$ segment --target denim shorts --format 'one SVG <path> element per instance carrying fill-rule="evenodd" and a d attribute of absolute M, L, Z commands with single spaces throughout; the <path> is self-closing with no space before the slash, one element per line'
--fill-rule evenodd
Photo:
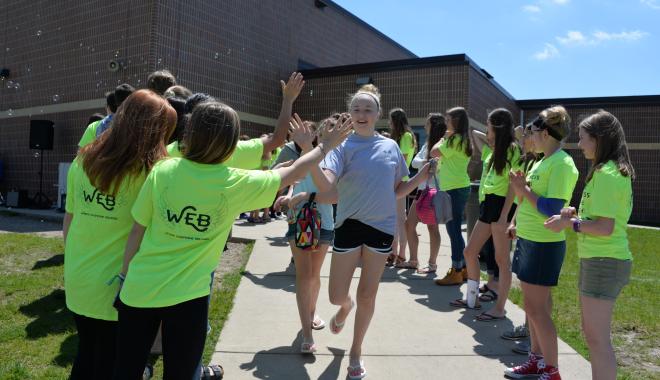
<path fill-rule="evenodd" d="M 632 261 L 601 257 L 587 258 L 580 259 L 580 270 L 579 274 L 578 285 L 581 295 L 604 300 L 615 300 L 625 285 L 627 285 L 630 279 L 632 266 Z"/>
<path fill-rule="evenodd" d="M 519 280 L 530 284 L 545 286 L 556 286 L 564 259 L 566 250 L 566 241 L 554 242 L 533 242 L 522 238 L 518 238 L 512 263 L 512 272 L 516 274 Z"/>
<path fill-rule="evenodd" d="M 319 237 L 319 245 L 332 245 L 334 238 L 334 230 L 321 229 Z M 285 237 L 288 241 L 295 241 L 296 229 L 296 224 L 288 224 L 288 230 Z"/>

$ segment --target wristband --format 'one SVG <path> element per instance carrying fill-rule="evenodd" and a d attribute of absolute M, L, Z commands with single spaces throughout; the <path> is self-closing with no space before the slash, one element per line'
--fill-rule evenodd
<path fill-rule="evenodd" d="M 573 222 L 573 228 L 574 232 L 579 233 L 581 233 L 581 223 L 582 221 L 578 218 L 576 218 Z"/>

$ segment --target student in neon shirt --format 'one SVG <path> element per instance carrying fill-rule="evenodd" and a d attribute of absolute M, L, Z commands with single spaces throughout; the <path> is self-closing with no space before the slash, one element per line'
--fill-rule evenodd
<path fill-rule="evenodd" d="M 112 128 L 90 144 L 83 147 L 68 172 L 68 196 L 63 228 L 65 247 L 64 271 L 67 307 L 73 312 L 79 337 L 78 352 L 72 368 L 71 379 L 109 379 L 114 366 L 118 323 L 116 310 L 111 306 L 118 289 L 118 283 L 108 283 L 121 268 L 124 249 L 131 227 L 130 210 L 148 173 L 158 160 L 166 156 L 164 143 L 172 132 L 176 123 L 176 113 L 159 95 L 147 90 L 139 90 L 127 98 L 117 111 Z"/>
<path fill-rule="evenodd" d="M 414 157 L 417 144 L 415 137 L 408 123 L 408 119 L 404 110 L 400 108 L 395 108 L 389 111 L 389 125 L 391 132 L 391 138 L 398 144 L 408 169 Z M 417 269 L 417 265 L 413 265 L 406 262 L 406 253 L 407 237 L 405 225 L 406 221 L 406 197 L 397 199 L 397 232 L 394 239 L 392 253 L 388 258 L 387 264 L 396 266 L 398 268 Z M 409 179 L 406 176 L 405 180 Z"/>
<path fill-rule="evenodd" d="M 348 105 L 355 132 L 336 149 L 329 153 L 322 165 L 324 185 L 338 190 L 337 210 L 329 286 L 330 303 L 341 307 L 328 323 L 331 333 L 338 334 L 342 329 L 350 312 L 356 304 L 348 293 L 356 266 L 361 265 L 361 274 L 356 298 L 357 304 L 353 340 L 349 354 L 348 376 L 352 379 L 361 379 L 367 374 L 362 359 L 362 344 L 374 312 L 377 290 L 387 257 L 391 253 L 393 238 L 396 231 L 396 199 L 403 197 L 428 178 L 429 170 L 435 170 L 435 162 L 427 163 L 416 176 L 407 181 L 401 180 L 410 173 L 396 142 L 379 135 L 374 129 L 381 111 L 380 95 L 374 85 L 367 85 L 360 88 L 350 99 Z"/>
<path fill-rule="evenodd" d="M 554 215 L 545 222 L 545 227 L 556 233 L 571 227 L 577 234 L 577 249 L 580 260 L 580 270 L 578 283 L 582 315 L 582 326 L 589 348 L 593 379 L 615 380 L 617 371 L 617 362 L 611 342 L 611 323 L 614 304 L 623 287 L 629 282 L 632 266 L 632 258 L 626 230 L 633 203 L 632 184 L 635 174 L 629 155 L 622 125 L 615 116 L 608 112 L 601 110 L 582 121 L 579 126 L 579 147 L 583 152 L 586 159 L 591 161 L 591 169 L 586 178 L 586 183 L 578 210 L 573 207 L 563 208 L 560 215 Z"/>
<path fill-rule="evenodd" d="M 418 269 L 418 257 L 419 239 L 417 235 L 416 227 L 419 222 L 416 210 L 417 199 L 421 195 L 421 191 L 426 187 L 426 183 L 419 184 L 417 197 L 412 203 L 406 221 L 406 229 L 408 244 L 410 251 L 410 258 L 408 262 L 409 266 L 417 270 L 418 274 L 431 274 L 437 272 L 437 259 L 439 252 L 441 240 L 439 229 L 439 225 L 426 225 L 429 233 L 430 241 L 430 253 L 428 265 Z M 430 113 L 427 118 L 424 126 L 427 137 L 426 141 L 413 160 L 411 164 L 413 168 L 420 169 L 423 165 L 431 160 L 430 149 L 445 135 L 447 128 L 444 116 L 439 113 Z M 434 181 L 428 181 L 429 187 L 435 187 Z"/>
<path fill-rule="evenodd" d="M 304 250 L 296 247 L 296 223 L 289 224 L 285 237 L 289 243 L 295 261 L 296 279 L 296 298 L 299 315 L 301 321 L 302 341 L 300 348 L 300 353 L 307 354 L 316 352 L 316 347 L 312 334 L 313 330 L 320 330 L 325 327 L 325 323 L 316 313 L 316 306 L 321 285 L 320 272 L 327 252 L 334 239 L 334 221 L 332 204 L 317 202 L 317 210 L 321 218 L 321 227 L 318 247 L 314 250 Z M 315 123 L 305 122 L 296 114 L 292 120 L 292 124 L 303 133 L 292 135 L 293 142 L 285 145 L 284 158 L 295 161 L 302 155 L 312 150 L 317 144 L 319 135 L 326 128 L 336 125 L 338 119 L 330 118 L 323 120 L 318 129 Z M 302 181 L 290 187 L 287 195 L 279 197 L 275 204 L 275 210 L 282 205 L 289 207 L 292 216 L 297 215 L 301 208 L 303 199 L 308 198 L 310 193 L 326 192 L 332 190 L 330 186 L 322 187 L 327 181 L 318 180 L 323 175 L 318 164 L 308 173 Z M 300 147 L 300 152 L 296 150 L 296 145 Z M 320 188 L 317 183 L 321 184 Z"/>
<path fill-rule="evenodd" d="M 218 102 L 207 102 L 196 106 L 184 135 L 185 152 L 183 157 L 164 160 L 155 165 L 145 182 L 132 209 L 134 221 L 126 247 L 123 266 L 120 276 L 126 277 L 116 303 L 120 320 L 117 364 L 113 379 L 118 380 L 138 378 L 142 372 L 159 325 L 163 321 L 164 379 L 191 379 L 199 364 L 206 338 L 209 288 L 209 275 L 217 264 L 221 252 L 218 248 L 224 245 L 234 220 L 240 212 L 269 205 L 280 187 L 290 185 L 322 160 L 326 152 L 340 144 L 352 130 L 350 121 L 328 130 L 317 147 L 299 159 L 292 166 L 269 171 L 248 171 L 229 167 L 223 164 L 236 148 L 241 125 L 237 113 L 230 107 Z M 334 193 L 320 193 L 317 198 L 322 202 L 337 198 Z"/>
<path fill-rule="evenodd" d="M 261 138 L 251 139 L 247 141 L 240 141 L 229 161 L 224 164 L 232 167 L 250 170 L 258 168 L 261 162 L 261 158 L 264 152 L 269 152 L 283 145 L 286 141 L 293 104 L 300 93 L 304 85 L 304 81 L 301 73 L 293 72 L 287 82 L 280 81 L 283 96 L 280 112 L 275 129 L 273 134 Z M 196 105 L 205 101 L 214 101 L 215 99 L 209 95 L 198 93 L 193 95 L 186 101 L 186 112 L 191 113 Z M 168 152 L 172 157 L 181 157 L 185 146 L 179 146 L 179 142 L 175 142 L 167 146 Z"/>
<path fill-rule="evenodd" d="M 477 301 L 479 286 L 480 270 L 478 256 L 483 246 L 491 236 L 495 247 L 495 258 L 499 268 L 502 268 L 499 279 L 498 300 L 493 308 L 477 316 L 477 320 L 484 321 L 490 321 L 504 318 L 506 313 L 504 308 L 511 282 L 510 261 L 509 257 L 510 245 L 506 233 L 510 221 L 515 211 L 513 204 L 513 189 L 509 189 L 509 173 L 511 169 L 517 169 L 517 165 L 520 155 L 520 150 L 515 141 L 513 116 L 507 109 L 499 108 L 492 111 L 487 118 L 487 145 L 482 146 L 482 152 L 483 170 L 479 188 L 480 210 L 479 218 L 474 227 L 464 253 L 467 265 L 468 278 L 467 291 L 464 299 L 459 299 L 451 302 L 451 306 L 474 308 L 481 308 Z"/>
<path fill-rule="evenodd" d="M 460 285 L 467 280 L 467 273 L 464 256 L 465 241 L 461 230 L 463 214 L 470 191 L 470 182 L 467 169 L 472 152 L 472 148 L 469 137 L 469 119 L 466 110 L 461 107 L 456 107 L 447 111 L 446 115 L 447 127 L 447 135 L 431 149 L 431 157 L 439 157 L 439 179 L 441 190 L 446 192 L 451 196 L 452 210 L 452 220 L 445 225 L 451 242 L 451 254 L 452 266 L 448 271 L 444 278 L 435 280 L 436 284 L 442 286 Z"/>
<path fill-rule="evenodd" d="M 543 153 L 543 158 L 535 163 L 526 175 L 520 170 L 510 173 L 510 185 L 521 200 L 515 218 L 516 234 L 518 238 L 512 264 L 512 270 L 521 282 L 524 303 L 530 329 L 531 347 L 527 362 L 519 366 L 506 369 L 505 375 L 516 378 L 522 378 L 526 376 L 541 376 L 545 380 L 560 380 L 558 365 L 557 340 L 556 330 L 552 318 L 551 288 L 557 284 L 566 249 L 566 237 L 563 231 L 557 233 L 544 228 L 544 222 L 550 216 L 557 214 L 570 200 L 579 175 L 572 158 L 562 149 L 562 143 L 570 133 L 570 117 L 563 106 L 554 106 L 542 111 L 531 124 L 532 142 L 537 153 Z"/>

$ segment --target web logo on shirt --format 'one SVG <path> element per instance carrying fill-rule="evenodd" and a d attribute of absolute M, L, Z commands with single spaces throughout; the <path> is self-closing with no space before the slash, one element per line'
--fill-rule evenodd
<path fill-rule="evenodd" d="M 169 222 L 173 222 L 177 224 L 183 223 L 191 227 L 199 232 L 203 232 L 207 231 L 211 223 L 211 216 L 206 214 L 196 213 L 197 209 L 193 206 L 188 205 L 178 212 L 178 213 L 169 209 L 166 210 L 167 215 L 167 219 Z"/>
<path fill-rule="evenodd" d="M 97 189 L 95 189 L 91 194 L 84 190 L 83 191 L 83 198 L 85 202 L 91 204 L 96 203 L 102 206 L 105 210 L 110 211 L 114 210 L 116 204 L 116 200 L 114 196 L 105 194 L 101 192 Z"/>

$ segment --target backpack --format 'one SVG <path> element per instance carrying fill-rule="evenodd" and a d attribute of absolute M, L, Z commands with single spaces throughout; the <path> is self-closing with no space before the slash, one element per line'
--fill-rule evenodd
<path fill-rule="evenodd" d="M 312 192 L 309 199 L 302 207 L 298 213 L 295 220 L 296 229 L 295 238 L 295 243 L 296 247 L 306 250 L 316 250 L 319 244 L 321 225 L 321 216 L 314 201 L 316 193 Z"/>
<path fill-rule="evenodd" d="M 436 188 L 431 188 L 429 185 L 428 180 L 425 188 L 418 199 L 416 205 L 417 216 L 422 223 L 429 225 L 445 224 L 453 219 L 451 201 L 451 197 L 446 191 L 441 191 L 435 172 L 433 176 Z"/>

